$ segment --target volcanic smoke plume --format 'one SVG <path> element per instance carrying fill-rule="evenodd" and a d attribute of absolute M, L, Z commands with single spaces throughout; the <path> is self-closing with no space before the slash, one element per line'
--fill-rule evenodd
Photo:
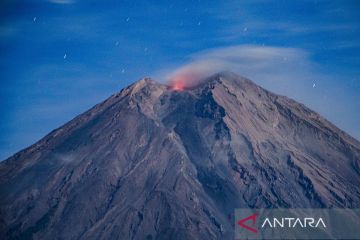
<path fill-rule="evenodd" d="M 193 89 L 200 85 L 203 82 L 207 81 L 209 77 L 209 73 L 213 73 L 215 74 L 218 70 L 222 69 L 226 69 L 230 66 L 228 62 L 213 58 L 209 60 L 209 59 L 205 61 L 203 60 L 192 62 L 186 65 L 176 69 L 165 77 L 168 81 L 168 82 L 172 89 L 177 90 Z"/>
<path fill-rule="evenodd" d="M 122 90 L 49 134 L 38 142 L 0 163 L 0 239 L 234 239 L 234 208 L 344 207 L 360 208 L 360 143 L 310 109 L 288 98 L 274 94 L 237 75 L 230 73 L 220 73 L 207 78 L 195 72 L 172 79 L 172 88 L 147 78 L 141 80 Z M 202 79 L 201 84 L 193 79 Z"/>
<path fill-rule="evenodd" d="M 313 64 L 307 59 L 308 53 L 294 48 L 281 48 L 268 46 L 250 45 L 236 45 L 231 47 L 209 49 L 192 55 L 184 65 L 169 71 L 169 68 L 158 74 L 160 79 L 164 79 L 168 81 L 172 87 L 179 90 L 183 88 L 192 88 L 208 78 L 208 76 L 221 71 L 225 71 L 233 69 L 237 69 L 243 73 L 250 76 L 254 76 L 259 80 L 267 80 L 264 82 L 271 82 L 275 79 L 280 82 L 279 76 L 294 85 L 299 81 L 304 83 L 304 72 L 311 72 L 312 79 L 320 76 L 314 76 L 314 71 L 308 67 Z M 301 73 L 298 73 L 297 69 L 301 69 Z M 279 73 L 276 69 L 282 69 Z M 296 81 L 292 81 L 295 77 Z"/>
<path fill-rule="evenodd" d="M 169 76 L 168 77 L 168 82 L 172 89 L 177 90 L 181 90 L 190 89 L 194 88 L 207 79 L 205 78 L 209 76 L 205 74 L 206 69 L 200 69 L 202 68 L 196 69 L 194 68 L 196 64 L 191 64 L 187 66 L 186 66 L 175 71 Z"/>

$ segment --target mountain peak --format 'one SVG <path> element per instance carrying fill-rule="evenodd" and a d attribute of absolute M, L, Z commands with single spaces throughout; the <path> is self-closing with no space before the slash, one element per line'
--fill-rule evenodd
<path fill-rule="evenodd" d="M 215 87 L 217 84 L 221 84 L 226 83 L 227 85 L 231 84 L 235 84 L 239 87 L 252 86 L 258 86 L 250 80 L 240 76 L 232 72 L 227 72 L 225 71 L 217 73 L 205 78 L 196 79 L 191 81 L 180 77 L 167 83 L 161 83 L 149 77 L 145 77 L 140 79 L 132 84 L 128 87 L 124 89 L 133 93 L 141 91 L 144 89 L 150 89 L 159 88 L 163 90 L 178 91 L 191 91 L 198 90 L 206 86 L 211 86 Z"/>
<path fill-rule="evenodd" d="M 205 78 L 198 78 L 188 77 L 180 75 L 181 76 L 175 76 L 169 83 L 170 89 L 177 91 L 191 90 L 195 90 L 200 89 L 206 86 L 210 86 L 214 87 L 219 84 L 233 85 L 242 88 L 257 88 L 258 86 L 250 80 L 236 74 L 232 72 L 227 71 L 223 71 L 212 75 Z"/>
<path fill-rule="evenodd" d="M 161 85 L 161 84 L 154 80 L 149 77 L 145 77 L 135 82 L 131 85 L 128 87 L 131 88 L 135 91 L 137 91 L 145 87 L 157 86 Z"/>

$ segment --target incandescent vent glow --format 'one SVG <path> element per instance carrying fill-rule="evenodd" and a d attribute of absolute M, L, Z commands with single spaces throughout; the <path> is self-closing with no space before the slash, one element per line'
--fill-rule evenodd
<path fill-rule="evenodd" d="M 186 79 L 184 77 L 180 76 L 176 77 L 170 81 L 170 85 L 171 89 L 177 91 L 181 91 L 185 90 L 186 84 Z"/>
<path fill-rule="evenodd" d="M 177 72 L 171 76 L 170 75 L 169 85 L 172 90 L 179 91 L 183 91 L 187 89 L 190 89 L 198 85 L 201 81 L 203 77 L 199 74 L 195 72 L 191 71 L 181 71 Z"/>

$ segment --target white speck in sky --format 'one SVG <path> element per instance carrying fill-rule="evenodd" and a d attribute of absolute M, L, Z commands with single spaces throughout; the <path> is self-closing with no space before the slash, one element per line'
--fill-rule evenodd
<path fill-rule="evenodd" d="M 65 53 L 63 57 L 65 60 L 67 58 L 67 54 Z"/>
<path fill-rule="evenodd" d="M 126 17 L 126 22 L 129 22 L 130 18 L 129 16 L 127 19 Z"/>
<path fill-rule="evenodd" d="M 316 86 L 315 82 L 314 84 L 313 82 L 313 88 L 317 87 Z"/>
<path fill-rule="evenodd" d="M 201 21 L 199 21 L 198 24 L 199 27 L 201 25 Z"/>
<path fill-rule="evenodd" d="M 247 32 L 248 28 L 246 27 L 244 27 L 243 30 L 243 32 Z"/>
<path fill-rule="evenodd" d="M 34 16 L 33 21 L 36 22 L 37 18 L 36 16 L 35 18 Z"/>
<path fill-rule="evenodd" d="M 125 69 L 122 69 L 121 73 L 125 73 Z"/>
<path fill-rule="evenodd" d="M 115 46 L 118 46 L 119 45 L 119 41 L 116 41 L 115 44 Z"/>

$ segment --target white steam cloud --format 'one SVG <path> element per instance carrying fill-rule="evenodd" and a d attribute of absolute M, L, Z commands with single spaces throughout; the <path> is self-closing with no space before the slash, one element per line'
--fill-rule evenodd
<path fill-rule="evenodd" d="M 231 71 L 254 80 L 268 80 L 272 81 L 276 78 L 276 81 L 297 77 L 303 77 L 311 71 L 311 64 L 309 61 L 309 55 L 305 50 L 294 48 L 270 47 L 266 46 L 250 45 L 237 45 L 229 47 L 212 49 L 199 52 L 190 56 L 187 64 L 169 71 L 162 71 L 156 76 L 166 81 L 173 81 L 180 78 L 184 81 L 187 86 L 191 86 L 196 84 L 203 79 L 215 73 L 223 71 Z"/>
<path fill-rule="evenodd" d="M 75 2 L 72 0 L 49 0 L 50 3 L 59 4 L 71 4 Z"/>

